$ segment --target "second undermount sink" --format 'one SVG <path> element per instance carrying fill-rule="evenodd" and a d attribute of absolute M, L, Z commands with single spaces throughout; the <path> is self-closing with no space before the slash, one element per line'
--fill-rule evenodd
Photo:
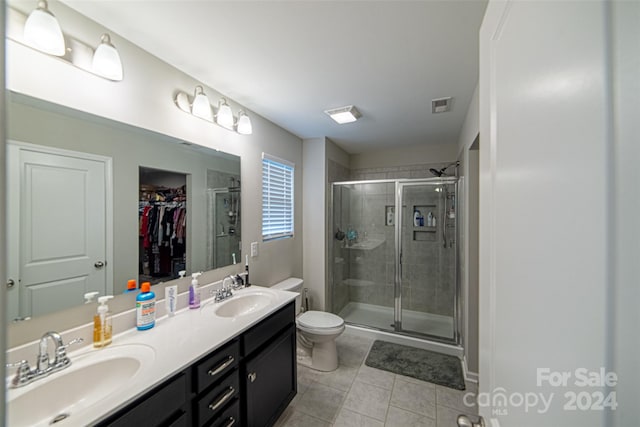
<path fill-rule="evenodd" d="M 7 403 L 8 426 L 45 426 L 68 419 L 74 425 L 83 425 L 83 419 L 73 419 L 75 414 L 123 388 L 153 362 L 156 352 L 149 346 L 132 344 L 120 346 L 115 345 L 99 350 L 93 350 L 77 356 L 70 355 L 72 362 L 71 366 L 25 386 L 8 391 Z"/>
<path fill-rule="evenodd" d="M 275 300 L 275 296 L 271 293 L 266 291 L 250 291 L 252 292 L 239 293 L 227 300 L 214 307 L 214 312 L 217 316 L 224 317 L 236 317 L 246 315 L 260 310 L 268 306 Z"/>

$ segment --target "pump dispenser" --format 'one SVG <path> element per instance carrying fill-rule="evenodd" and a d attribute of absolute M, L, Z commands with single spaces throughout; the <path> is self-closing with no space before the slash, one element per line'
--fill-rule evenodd
<path fill-rule="evenodd" d="M 200 294 L 199 284 L 197 279 L 203 272 L 192 273 L 192 279 L 191 284 L 189 290 L 189 309 L 195 309 L 200 307 L 201 293 Z"/>
<path fill-rule="evenodd" d="M 92 291 L 94 292 L 89 292 L 84 294 L 85 304 L 89 304 L 93 302 L 94 298 L 98 296 L 100 292 L 96 291 Z"/>
<path fill-rule="evenodd" d="M 94 318 L 93 345 L 97 348 L 103 347 L 109 345 L 112 341 L 112 329 L 111 314 L 106 303 L 114 297 L 110 295 L 98 297 L 98 304 L 97 312 Z"/>

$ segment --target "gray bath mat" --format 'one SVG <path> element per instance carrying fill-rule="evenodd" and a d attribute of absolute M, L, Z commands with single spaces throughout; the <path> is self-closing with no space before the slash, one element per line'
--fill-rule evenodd
<path fill-rule="evenodd" d="M 367 366 L 411 377 L 455 389 L 464 390 L 465 386 L 460 359 L 454 356 L 440 354 L 435 352 L 377 340 L 372 347 L 365 362 Z"/>

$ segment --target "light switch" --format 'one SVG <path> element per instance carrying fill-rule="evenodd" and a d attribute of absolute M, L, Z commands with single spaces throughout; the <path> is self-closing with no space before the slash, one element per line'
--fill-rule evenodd
<path fill-rule="evenodd" d="M 258 255 L 258 242 L 252 242 L 251 245 L 251 257 L 257 257 Z"/>

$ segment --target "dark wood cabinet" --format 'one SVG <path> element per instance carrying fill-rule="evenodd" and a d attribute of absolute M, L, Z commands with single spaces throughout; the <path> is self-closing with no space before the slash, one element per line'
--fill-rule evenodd
<path fill-rule="evenodd" d="M 297 388 L 295 355 L 296 335 L 295 326 L 290 326 L 275 337 L 267 347 L 244 360 L 243 375 L 245 394 L 244 400 L 246 407 L 246 427 L 253 427 L 272 426 L 296 394 Z"/>
<path fill-rule="evenodd" d="M 297 391 L 295 313 L 293 301 L 256 325 L 194 363 L 187 369 L 158 386 L 125 408 L 101 422 L 97 426 L 176 426 L 229 427 L 233 426 L 262 427 L 272 426 L 293 398 Z"/>

